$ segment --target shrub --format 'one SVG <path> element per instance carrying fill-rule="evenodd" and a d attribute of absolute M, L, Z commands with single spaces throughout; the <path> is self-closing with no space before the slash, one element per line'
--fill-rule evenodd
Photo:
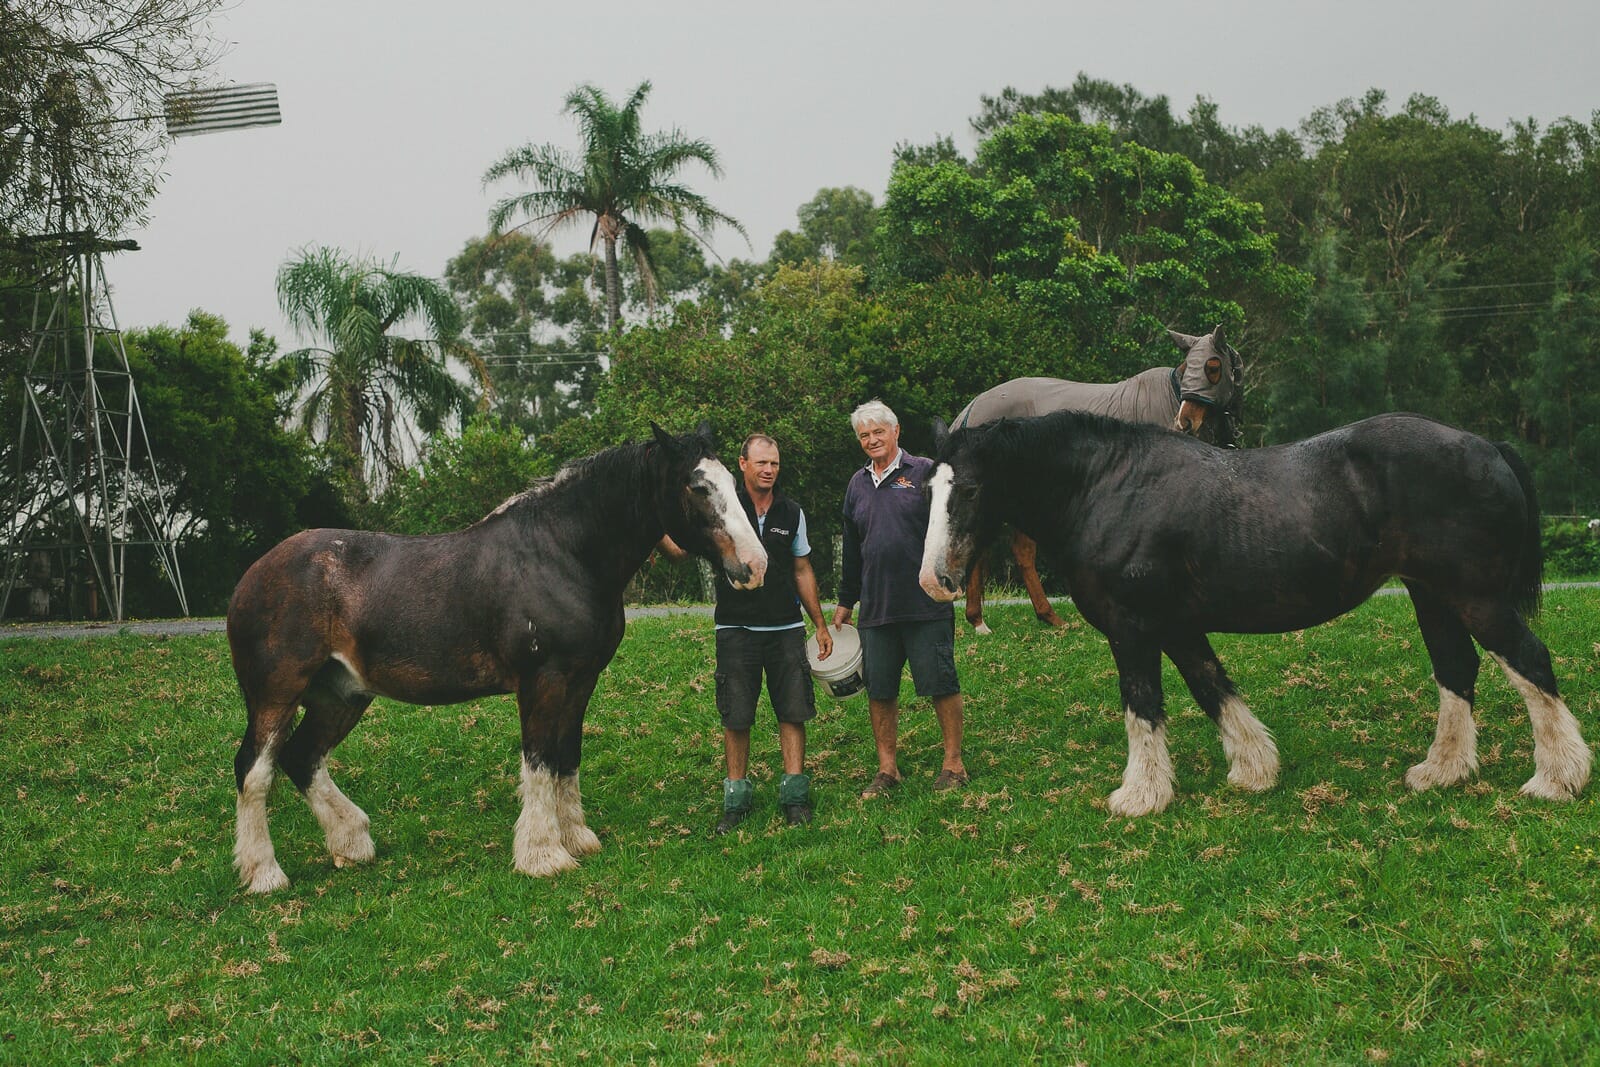
<path fill-rule="evenodd" d="M 1594 578 L 1600 575 L 1600 539 L 1589 531 L 1586 520 L 1563 520 L 1546 520 L 1543 533 L 1546 578 Z"/>

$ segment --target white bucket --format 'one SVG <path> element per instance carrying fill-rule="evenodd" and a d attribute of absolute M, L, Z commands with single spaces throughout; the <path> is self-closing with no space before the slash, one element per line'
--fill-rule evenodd
<path fill-rule="evenodd" d="M 855 627 L 847 624 L 837 628 L 829 627 L 833 638 L 833 648 L 828 660 L 818 661 L 819 650 L 815 636 L 807 640 L 806 649 L 809 666 L 815 680 L 833 697 L 843 699 L 865 690 L 865 681 L 862 669 L 862 652 L 860 638 Z"/>

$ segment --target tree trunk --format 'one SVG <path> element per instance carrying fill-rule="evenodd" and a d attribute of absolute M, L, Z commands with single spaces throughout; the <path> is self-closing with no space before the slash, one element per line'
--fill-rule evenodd
<path fill-rule="evenodd" d="M 605 280 L 607 307 L 607 333 L 615 333 L 620 321 L 620 282 L 617 263 L 616 250 L 617 237 L 614 233 L 606 232 L 603 236 L 605 251 Z"/>

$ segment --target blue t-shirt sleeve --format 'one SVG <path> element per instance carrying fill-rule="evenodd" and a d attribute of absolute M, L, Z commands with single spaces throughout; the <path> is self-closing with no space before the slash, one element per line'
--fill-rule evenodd
<path fill-rule="evenodd" d="M 803 510 L 798 508 L 799 514 L 795 535 L 792 544 L 792 554 L 796 557 L 808 556 L 812 550 L 807 538 L 807 525 Z"/>

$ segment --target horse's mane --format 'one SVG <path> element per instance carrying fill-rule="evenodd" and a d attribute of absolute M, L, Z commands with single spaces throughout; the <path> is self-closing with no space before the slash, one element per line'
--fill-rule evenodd
<path fill-rule="evenodd" d="M 505 515 L 523 518 L 543 514 L 551 508 L 560 507 L 572 493 L 593 482 L 622 487 L 621 498 L 636 505 L 641 512 L 649 502 L 649 495 L 638 490 L 639 479 L 645 468 L 644 456 L 648 448 L 648 442 L 630 442 L 608 448 L 597 453 L 567 461 L 553 474 L 536 479 L 528 488 L 508 498 L 479 522 L 484 522 Z"/>
<path fill-rule="evenodd" d="M 591 519 L 601 515 L 608 526 L 636 528 L 645 517 L 654 515 L 655 495 L 652 449 L 668 447 L 652 439 L 616 445 L 593 454 L 567 461 L 552 475 L 537 479 L 529 488 L 508 498 L 479 523 L 507 516 L 520 522 L 532 522 L 571 512 Z M 691 466 L 708 453 L 704 441 L 696 433 L 673 438 L 675 462 Z"/>
<path fill-rule="evenodd" d="M 1090 441 L 1100 450 L 1143 452 L 1154 439 L 1169 436 L 1175 432 L 1152 424 L 1134 423 L 1088 412 L 1064 410 L 1046 415 L 1028 418 L 1006 418 L 992 424 L 958 432 L 971 435 L 973 450 L 980 455 L 998 454 L 1014 462 L 1033 456 L 1059 456 L 1065 451 L 1062 446 L 1081 439 Z"/>

